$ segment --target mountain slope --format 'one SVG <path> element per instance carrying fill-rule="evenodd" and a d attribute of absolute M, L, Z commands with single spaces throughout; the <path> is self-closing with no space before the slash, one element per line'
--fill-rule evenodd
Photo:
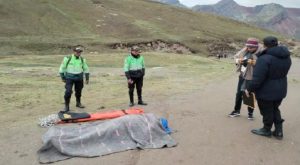
<path fill-rule="evenodd" d="M 232 0 L 223 0 L 214 5 L 199 5 L 194 7 L 193 9 L 199 11 L 204 11 L 212 13 L 217 13 L 220 15 L 228 17 L 237 19 L 238 20 L 244 17 L 243 16 L 244 11 L 246 8 L 239 5 L 234 1 Z"/>
<path fill-rule="evenodd" d="M 151 1 L 156 1 L 162 3 L 171 5 L 179 7 L 186 7 L 182 4 L 181 4 L 179 0 L 153 0 Z"/>
<path fill-rule="evenodd" d="M 0 0 L 0 26 L 1 44 L 0 48 L 1 54 L 27 54 L 31 53 L 36 54 L 60 53 L 68 50 L 68 47 L 75 44 L 81 44 L 89 48 L 90 51 L 110 51 L 110 45 L 116 43 L 134 43 L 138 42 L 151 41 L 159 39 L 169 42 L 179 42 L 184 44 L 196 52 L 207 55 L 207 44 L 216 41 L 244 41 L 249 35 L 260 38 L 266 35 L 270 34 L 270 32 L 228 19 L 206 14 L 194 12 L 183 8 L 177 8 L 146 0 L 124 0 L 120 1 L 102 0 L 84 0 L 80 1 L 66 0 L 23 0 L 21 4 L 19 0 L 9 0 L 11 1 Z"/>
<path fill-rule="evenodd" d="M 238 5 L 234 0 L 222 0 L 214 5 L 197 5 L 192 8 L 192 10 L 197 11 L 213 13 L 219 15 L 232 18 L 233 19 L 249 23 L 264 28 L 273 30 L 289 36 L 293 36 L 300 39 L 300 30 L 298 30 L 300 26 L 300 9 L 296 9 L 286 8 L 278 4 L 273 3 L 264 5 L 260 5 L 253 7 L 246 7 Z"/>

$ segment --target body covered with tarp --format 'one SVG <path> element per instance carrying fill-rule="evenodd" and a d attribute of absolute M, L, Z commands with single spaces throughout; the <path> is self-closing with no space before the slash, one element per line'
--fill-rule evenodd
<path fill-rule="evenodd" d="M 133 149 L 161 148 L 166 147 L 172 147 L 176 146 L 176 143 L 169 134 L 167 134 L 163 128 L 159 119 L 154 115 L 150 113 L 137 115 L 128 115 L 113 119 L 103 121 L 99 121 L 76 124 L 66 124 L 53 126 L 47 131 L 43 137 L 43 146 L 38 152 L 39 159 L 40 163 L 49 163 L 67 159 L 73 157 L 91 157 L 100 156 L 117 152 Z"/>

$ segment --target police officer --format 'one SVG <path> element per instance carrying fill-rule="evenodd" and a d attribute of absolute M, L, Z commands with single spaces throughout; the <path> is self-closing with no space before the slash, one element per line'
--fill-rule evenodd
<path fill-rule="evenodd" d="M 74 53 L 69 56 L 64 57 L 64 58 L 61 64 L 59 72 L 62 80 L 65 84 L 65 93 L 64 97 L 65 101 L 65 106 L 64 111 L 67 111 L 66 112 L 70 110 L 69 105 L 72 93 L 73 84 L 75 88 L 76 103 L 76 107 L 82 108 L 86 108 L 81 103 L 81 95 L 84 84 L 83 79 L 85 75 L 86 83 L 87 85 L 89 82 L 89 69 L 86 61 L 87 60 L 80 56 L 83 51 L 83 48 L 79 45 L 73 48 Z"/>
<path fill-rule="evenodd" d="M 134 106 L 134 90 L 135 86 L 136 86 L 138 98 L 138 104 L 141 105 L 147 105 L 147 103 L 143 102 L 142 97 L 143 78 L 145 74 L 145 70 L 144 57 L 140 55 L 140 50 L 138 46 L 133 46 L 131 49 L 131 53 L 125 58 L 124 65 L 124 71 L 127 79 L 129 91 L 129 95 L 130 101 L 129 106 Z"/>

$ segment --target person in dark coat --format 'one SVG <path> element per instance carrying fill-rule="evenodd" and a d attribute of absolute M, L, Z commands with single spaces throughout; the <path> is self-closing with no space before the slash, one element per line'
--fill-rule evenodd
<path fill-rule="evenodd" d="M 263 39 L 265 49 L 258 57 L 253 73 L 253 78 L 248 87 L 246 92 L 253 92 L 256 94 L 257 102 L 260 112 L 263 117 L 263 128 L 257 129 L 253 129 L 251 132 L 258 135 L 270 137 L 273 134 L 274 137 L 278 139 L 282 139 L 283 135 L 282 124 L 284 120 L 282 119 L 279 107 L 282 101 L 287 95 L 287 75 L 292 63 L 289 50 L 284 46 L 278 46 L 278 41 L 276 37 L 270 36 Z M 275 129 L 272 133 L 271 128 L 274 123 Z"/>

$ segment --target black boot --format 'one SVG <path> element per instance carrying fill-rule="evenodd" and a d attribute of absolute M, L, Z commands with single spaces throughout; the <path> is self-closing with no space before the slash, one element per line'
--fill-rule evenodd
<path fill-rule="evenodd" d="M 70 111 L 69 106 L 70 105 L 65 105 L 64 112 L 66 112 Z"/>
<path fill-rule="evenodd" d="M 280 123 L 275 123 L 274 126 L 275 124 L 275 129 L 272 133 L 272 134 L 276 139 L 281 140 L 283 139 L 283 132 L 282 123 L 285 121 L 283 120 L 282 119 Z"/>
<path fill-rule="evenodd" d="M 134 106 L 134 99 L 133 90 L 130 90 L 129 93 L 130 102 L 129 105 L 130 107 Z"/>
<path fill-rule="evenodd" d="M 142 101 L 143 100 L 139 100 L 138 103 L 140 105 L 147 105 L 147 103 Z"/>
<path fill-rule="evenodd" d="M 141 105 L 146 105 L 148 104 L 142 101 L 142 90 L 137 90 L 138 100 L 138 104 Z"/>
<path fill-rule="evenodd" d="M 70 102 L 70 98 L 66 97 L 65 98 L 65 105 L 64 112 L 66 112 L 70 111 L 69 104 Z"/>
<path fill-rule="evenodd" d="M 76 105 L 76 107 L 80 108 L 84 108 L 86 107 L 79 102 L 77 102 Z"/>
<path fill-rule="evenodd" d="M 271 133 L 270 129 L 267 129 L 263 127 L 264 128 L 256 129 L 251 130 L 251 132 L 257 135 L 269 137 L 271 137 L 272 131 Z"/>
<path fill-rule="evenodd" d="M 76 107 L 81 108 L 85 108 L 85 106 L 81 104 L 81 102 L 80 98 L 76 98 Z"/>
<path fill-rule="evenodd" d="M 134 105 L 133 101 L 132 103 L 131 101 L 129 104 L 129 107 L 133 107 Z"/>

